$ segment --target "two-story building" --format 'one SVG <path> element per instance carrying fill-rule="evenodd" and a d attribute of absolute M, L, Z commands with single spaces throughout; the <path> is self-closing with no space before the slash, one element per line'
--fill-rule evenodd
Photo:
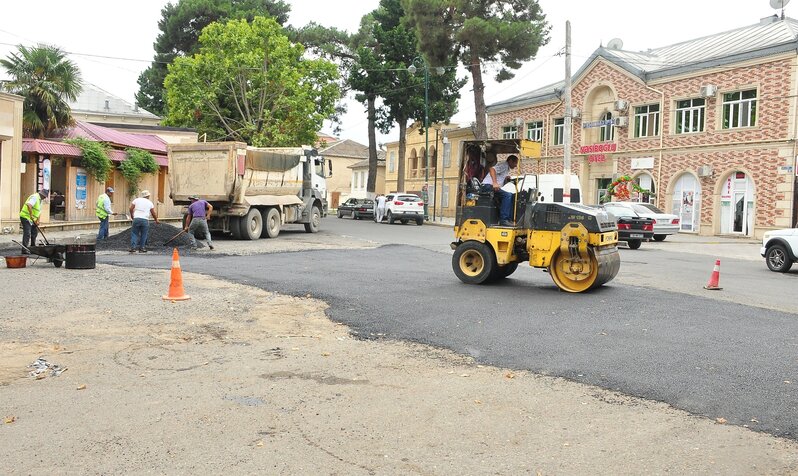
<path fill-rule="evenodd" d="M 798 21 L 772 16 L 745 27 L 643 52 L 625 51 L 618 41 L 597 49 L 572 77 L 572 172 L 579 175 L 585 203 L 599 203 L 608 186 L 621 175 L 629 175 L 651 194 L 637 196 L 681 217 L 681 231 L 709 235 L 735 235 L 761 237 L 766 230 L 796 225 L 796 139 L 798 132 Z M 522 137 L 542 142 L 542 160 L 529 162 L 526 172 L 563 173 L 564 124 L 563 81 L 487 107 L 490 138 Z"/>

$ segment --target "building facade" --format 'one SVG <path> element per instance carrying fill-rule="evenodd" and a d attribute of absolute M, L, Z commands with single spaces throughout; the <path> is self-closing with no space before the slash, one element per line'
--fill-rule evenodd
<path fill-rule="evenodd" d="M 23 97 L 0 92 L 0 232 L 9 233 L 17 229 L 19 225 L 20 193 L 20 187 L 22 135 Z"/>
<path fill-rule="evenodd" d="M 761 238 L 766 230 L 796 226 L 796 152 L 798 92 L 798 21 L 773 16 L 751 26 L 645 52 L 632 52 L 614 48 L 599 48 L 572 78 L 572 120 L 571 171 L 580 177 L 584 203 L 599 204 L 610 183 L 627 174 L 650 194 L 636 194 L 635 199 L 650 201 L 666 211 L 680 215 L 681 231 L 707 235 L 735 235 Z M 526 172 L 563 173 L 565 106 L 562 100 L 564 81 L 488 107 L 489 135 L 498 139 L 519 137 L 541 141 L 542 159 L 528 163 Z"/>
<path fill-rule="evenodd" d="M 399 141 L 386 143 L 386 160 L 385 187 L 386 193 L 397 192 L 415 193 L 425 198 L 425 183 L 427 192 L 426 196 L 429 218 L 434 219 L 438 217 L 454 217 L 456 209 L 456 197 L 462 152 L 461 142 L 474 139 L 472 128 L 461 128 L 454 124 L 446 125 L 436 124 L 430 126 L 428 142 L 426 134 L 420 134 L 421 124 L 416 123 L 407 129 L 405 157 L 399 158 Z M 404 161 L 404 190 L 399 190 L 399 162 Z"/>
<path fill-rule="evenodd" d="M 350 197 L 355 198 L 372 198 L 373 196 L 385 193 L 385 166 L 384 151 L 378 152 L 377 171 L 375 182 L 375 189 L 373 193 L 367 192 L 367 185 L 369 170 L 369 160 L 367 159 L 350 166 L 352 176 L 351 183 Z"/>

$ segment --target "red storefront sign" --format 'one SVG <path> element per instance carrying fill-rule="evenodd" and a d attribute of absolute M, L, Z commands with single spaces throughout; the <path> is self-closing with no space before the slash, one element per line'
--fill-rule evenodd
<path fill-rule="evenodd" d="M 583 146 L 579 149 L 580 154 L 591 154 L 605 152 L 617 152 L 617 144 L 613 143 L 604 143 L 602 144 L 595 144 L 591 145 Z"/>
<path fill-rule="evenodd" d="M 605 162 L 607 157 L 603 154 L 594 154 L 588 156 L 588 162 L 591 163 L 598 163 Z"/>

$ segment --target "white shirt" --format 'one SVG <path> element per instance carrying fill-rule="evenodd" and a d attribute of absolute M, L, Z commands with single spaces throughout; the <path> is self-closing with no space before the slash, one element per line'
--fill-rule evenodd
<path fill-rule="evenodd" d="M 377 208 L 383 208 L 384 210 L 386 203 L 386 198 L 385 196 L 381 196 L 377 198 Z"/>
<path fill-rule="evenodd" d="M 140 197 L 133 200 L 132 204 L 135 208 L 133 214 L 133 219 L 140 218 L 148 219 L 151 214 L 150 212 L 154 207 L 153 203 L 148 199 L 143 197 Z"/>
<path fill-rule="evenodd" d="M 509 165 L 506 160 L 502 162 L 498 163 L 492 168 L 495 170 L 497 183 L 500 186 L 504 185 L 504 179 L 508 176 L 510 169 Z M 492 177 L 489 172 L 485 177 L 482 182 L 484 184 L 493 185 Z"/>

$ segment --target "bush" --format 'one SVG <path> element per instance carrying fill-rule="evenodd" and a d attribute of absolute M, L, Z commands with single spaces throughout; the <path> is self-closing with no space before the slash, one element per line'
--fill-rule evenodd
<path fill-rule="evenodd" d="M 82 160 L 83 166 L 94 179 L 100 182 L 105 182 L 111 172 L 113 167 L 107 153 L 108 147 L 106 144 L 81 138 L 67 139 L 65 142 L 80 148 L 83 155 Z"/>
<path fill-rule="evenodd" d="M 144 150 L 133 148 L 126 149 L 127 155 L 127 159 L 119 165 L 120 172 L 129 184 L 128 190 L 129 196 L 134 196 L 138 191 L 138 187 L 142 174 L 146 173 L 151 174 L 158 172 L 159 166 L 150 152 Z"/>

